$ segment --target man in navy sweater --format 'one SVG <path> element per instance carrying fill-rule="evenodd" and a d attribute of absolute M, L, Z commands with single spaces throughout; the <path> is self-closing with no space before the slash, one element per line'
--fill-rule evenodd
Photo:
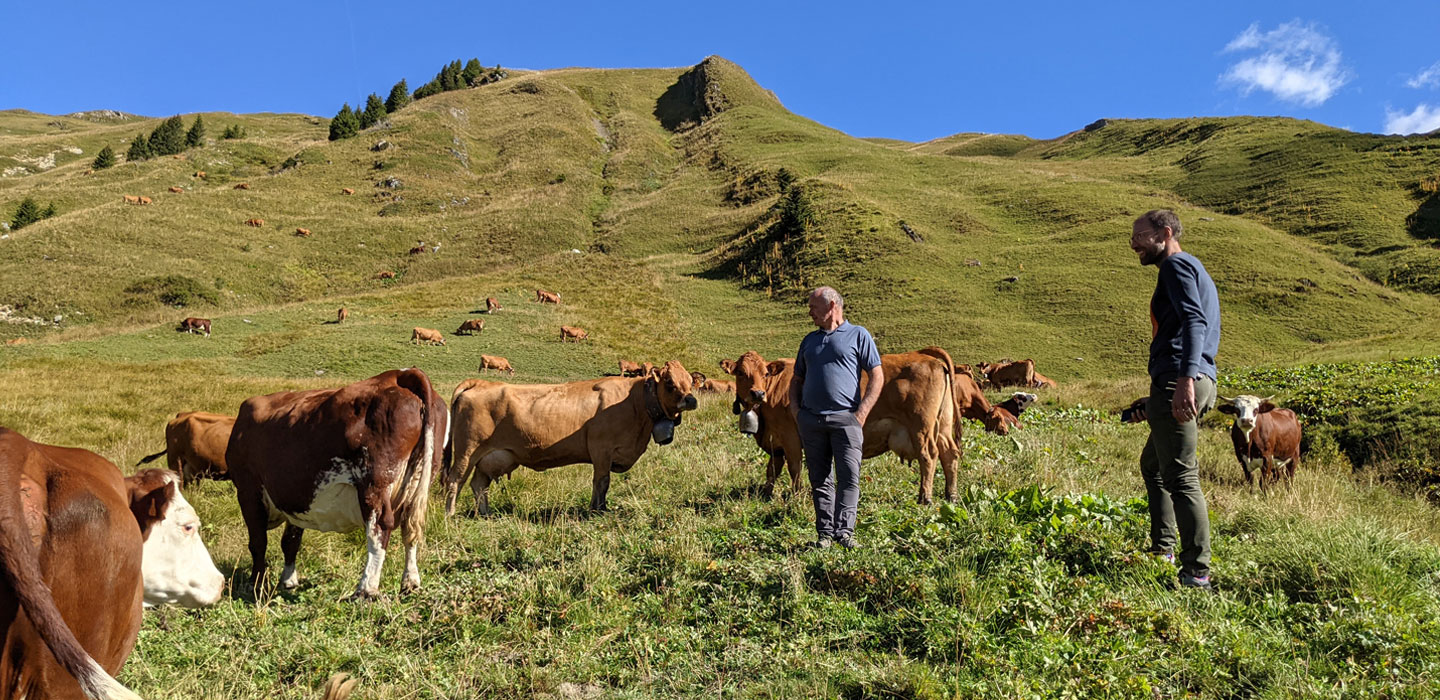
<path fill-rule="evenodd" d="M 1151 432 L 1141 456 L 1141 470 L 1148 495 L 1153 552 L 1173 561 L 1177 529 L 1179 536 L 1180 586 L 1209 589 L 1210 535 L 1206 501 L 1200 489 L 1196 451 L 1199 418 L 1216 405 L 1216 357 L 1221 332 L 1217 289 L 1200 260 L 1180 249 L 1181 223 L 1173 210 L 1151 210 L 1134 221 L 1130 245 L 1143 265 L 1156 265 L 1160 272 L 1150 306 L 1154 334 L 1149 354 L 1150 396 L 1136 420 L 1148 420 Z"/>

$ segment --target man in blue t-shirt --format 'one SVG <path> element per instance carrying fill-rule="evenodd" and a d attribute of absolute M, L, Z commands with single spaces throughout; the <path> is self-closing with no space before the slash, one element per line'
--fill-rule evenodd
<path fill-rule="evenodd" d="M 1216 405 L 1216 358 L 1220 336 L 1220 318 L 1217 289 L 1200 260 L 1182 251 L 1178 240 L 1184 231 L 1176 214 L 1169 210 L 1151 210 L 1133 222 L 1131 244 L 1142 265 L 1156 265 L 1160 272 L 1150 304 L 1153 334 L 1148 365 L 1151 382 L 1149 398 L 1134 420 L 1148 420 L 1151 434 L 1141 455 L 1141 470 L 1148 495 L 1153 553 L 1173 562 L 1177 529 L 1179 534 L 1179 579 L 1181 586 L 1209 589 L 1210 538 L 1207 505 L 1200 487 L 1197 461 L 1198 419 Z"/>
<path fill-rule="evenodd" d="M 843 300 L 834 288 L 820 286 L 809 295 L 810 316 L 819 329 L 807 335 L 799 346 L 789 391 L 789 408 L 800 431 L 816 514 L 817 548 L 826 548 L 836 543 L 848 549 L 858 546 L 854 537 L 859 495 L 859 472 L 862 455 L 864 422 L 879 397 L 884 381 L 880 355 L 867 329 L 845 322 Z M 862 397 L 861 374 L 869 378 Z"/>

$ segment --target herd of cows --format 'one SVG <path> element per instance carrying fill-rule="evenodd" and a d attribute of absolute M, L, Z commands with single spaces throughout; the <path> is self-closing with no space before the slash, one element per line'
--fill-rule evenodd
<path fill-rule="evenodd" d="M 392 370 L 343 387 L 271 394 L 246 399 L 234 415 L 181 412 L 165 427 L 165 450 L 141 459 L 141 466 L 166 455 L 171 470 L 144 469 L 130 477 L 92 451 L 38 444 L 0 427 L 0 559 L 8 586 L 0 586 L 0 618 L 6 629 L 6 652 L 0 659 L 0 692 L 10 697 L 135 698 L 113 678 L 136 643 L 143 606 L 166 604 L 199 607 L 218 602 L 226 585 L 199 537 L 199 521 L 181 489 L 200 477 L 231 480 L 248 536 L 252 587 L 266 581 L 268 531 L 283 524 L 281 589 L 298 586 L 297 557 L 305 530 L 365 533 L 366 557 L 353 598 L 377 598 L 390 537 L 399 528 L 405 553 L 400 590 L 420 587 L 419 555 L 433 482 L 439 477 L 447 517 L 455 514 L 462 485 L 470 484 L 476 513 L 489 514 L 488 486 L 522 466 L 539 471 L 575 464 L 593 465 L 591 509 L 605 510 L 611 475 L 632 468 L 651 444 L 669 445 L 700 393 L 731 394 L 740 427 L 768 457 L 763 495 L 770 498 L 782 473 L 788 473 L 792 493 L 802 494 L 803 453 L 789 401 L 794 359 L 769 360 L 753 350 L 719 364 L 732 380 L 715 381 L 672 360 L 659 365 L 620 360 L 619 375 L 558 384 L 515 384 L 484 379 L 465 379 L 446 401 L 420 369 Z M 963 366 L 938 346 L 915 351 L 881 355 L 885 385 L 864 426 L 864 459 L 890 452 L 919 466 L 918 503 L 931 503 L 936 465 L 943 469 L 945 498 L 956 499 L 963 417 L 1001 435 L 1020 426 L 1018 418 L 1038 397 L 1022 390 L 993 405 L 983 389 L 1055 387 L 1030 360 Z M 1255 396 L 1226 399 L 1218 410 L 1235 415 L 1236 456 L 1250 479 L 1252 465 L 1261 466 L 1263 486 L 1284 468 L 1292 476 L 1298 460 L 1299 428 L 1292 413 Z M 209 320 L 188 318 L 180 329 L 210 333 Z M 504 358 L 485 356 L 481 369 L 512 370 Z M 536 301 L 559 303 L 559 295 L 539 290 Z M 492 297 L 486 310 L 502 308 Z"/>

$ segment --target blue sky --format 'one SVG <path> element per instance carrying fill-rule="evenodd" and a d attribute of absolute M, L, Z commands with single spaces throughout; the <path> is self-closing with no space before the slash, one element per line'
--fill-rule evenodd
<path fill-rule="evenodd" d="M 685 66 L 716 53 L 742 65 L 792 111 L 854 135 L 924 140 L 964 131 L 1019 133 L 1049 139 L 1101 118 L 1173 117 L 1242 114 L 1295 116 L 1357 131 L 1410 133 L 1440 129 L 1440 2 L 1375 5 L 1348 2 L 1058 3 L 708 2 L 623 3 L 295 2 L 171 3 L 121 9 L 109 3 L 28 3 L 6 0 L 0 10 L 9 29 L 0 58 L 0 107 L 55 113 L 107 108 L 155 116 L 202 111 L 335 113 L 342 102 L 359 103 L 371 91 L 384 95 L 402 77 L 415 89 L 455 57 L 524 68 Z"/>

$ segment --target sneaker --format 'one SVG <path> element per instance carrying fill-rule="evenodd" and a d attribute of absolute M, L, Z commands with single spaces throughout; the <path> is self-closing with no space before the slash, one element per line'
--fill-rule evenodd
<path fill-rule="evenodd" d="M 855 549 L 859 547 L 859 545 L 855 538 L 851 535 L 843 535 L 835 543 L 846 549 Z"/>
<path fill-rule="evenodd" d="M 1152 553 L 1152 555 L 1164 561 L 1168 564 L 1173 565 L 1176 563 L 1176 558 L 1174 552 L 1162 552 L 1160 553 Z"/>
<path fill-rule="evenodd" d="M 1211 586 L 1209 575 L 1201 576 L 1194 576 L 1184 572 L 1179 573 L 1179 584 L 1181 588 L 1194 588 L 1208 591 L 1213 590 Z"/>
<path fill-rule="evenodd" d="M 826 549 L 831 548 L 834 544 L 834 540 L 827 536 L 822 536 L 810 545 L 810 549 Z"/>

